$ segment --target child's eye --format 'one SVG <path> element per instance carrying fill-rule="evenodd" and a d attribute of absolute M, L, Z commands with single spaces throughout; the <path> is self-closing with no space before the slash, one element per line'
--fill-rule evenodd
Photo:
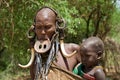
<path fill-rule="evenodd" d="M 85 53 L 81 53 L 81 56 L 85 56 L 83 54 Z"/>
<path fill-rule="evenodd" d="M 90 57 L 92 55 L 86 54 L 85 55 L 86 57 Z"/>

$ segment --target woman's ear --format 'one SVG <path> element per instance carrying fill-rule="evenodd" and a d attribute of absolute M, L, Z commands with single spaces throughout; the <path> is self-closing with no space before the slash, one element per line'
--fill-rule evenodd
<path fill-rule="evenodd" d="M 28 29 L 27 36 L 30 40 L 31 39 L 35 37 L 35 29 L 34 25 L 30 25 L 32 26 Z"/>
<path fill-rule="evenodd" d="M 97 58 L 98 60 L 102 58 L 100 57 Z"/>

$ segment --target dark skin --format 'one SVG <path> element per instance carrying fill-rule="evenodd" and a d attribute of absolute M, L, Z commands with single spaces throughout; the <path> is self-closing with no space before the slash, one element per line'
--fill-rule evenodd
<path fill-rule="evenodd" d="M 91 37 L 89 38 L 82 43 L 81 46 L 81 51 L 80 49 L 81 55 L 81 59 L 82 63 L 84 66 L 83 71 L 88 74 L 94 76 L 96 80 L 105 80 L 105 74 L 103 70 L 103 69 L 100 68 L 96 69 L 95 68 L 97 65 L 98 67 L 99 58 L 100 60 L 102 53 L 103 55 L 103 51 L 104 47 L 103 49 L 103 43 L 99 38 L 95 37 Z"/>
<path fill-rule="evenodd" d="M 37 37 L 38 40 L 49 40 L 47 39 L 51 40 L 51 39 L 54 34 L 56 30 L 56 17 L 55 13 L 50 9 L 48 8 L 44 8 L 39 11 L 38 12 L 36 15 L 35 22 L 35 26 L 34 24 L 35 28 L 35 33 Z M 64 58 L 67 60 L 65 61 L 61 53 L 60 49 L 59 48 L 58 54 L 56 59 L 58 60 L 54 61 L 57 65 L 58 66 L 63 67 L 63 68 L 68 70 L 71 71 L 72 71 L 76 64 L 80 62 L 80 57 L 79 50 L 80 46 L 76 44 L 72 43 L 67 44 L 66 42 L 65 47 L 65 49 L 68 54 L 72 53 L 75 49 L 77 52 L 75 55 L 69 58 Z M 30 66 L 30 71 L 32 79 L 33 80 L 34 80 L 35 70 L 34 64 L 32 64 L 31 68 Z M 44 56 L 45 55 L 49 55 L 47 54 L 43 54 L 45 53 L 41 54 Z M 46 52 L 46 53 L 50 53 L 48 52 L 50 51 Z"/>

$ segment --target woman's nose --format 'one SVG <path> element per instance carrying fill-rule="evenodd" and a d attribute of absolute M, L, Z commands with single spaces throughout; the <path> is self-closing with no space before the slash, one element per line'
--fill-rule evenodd
<path fill-rule="evenodd" d="M 45 31 L 44 28 L 41 32 L 41 34 L 45 34 Z"/>

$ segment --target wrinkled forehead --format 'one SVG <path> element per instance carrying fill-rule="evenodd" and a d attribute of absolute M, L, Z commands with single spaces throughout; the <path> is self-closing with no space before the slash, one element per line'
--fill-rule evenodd
<path fill-rule="evenodd" d="M 43 19 L 47 19 L 56 20 L 56 15 L 51 9 L 47 8 L 42 8 L 44 9 L 39 10 L 36 15 L 35 20 Z"/>

